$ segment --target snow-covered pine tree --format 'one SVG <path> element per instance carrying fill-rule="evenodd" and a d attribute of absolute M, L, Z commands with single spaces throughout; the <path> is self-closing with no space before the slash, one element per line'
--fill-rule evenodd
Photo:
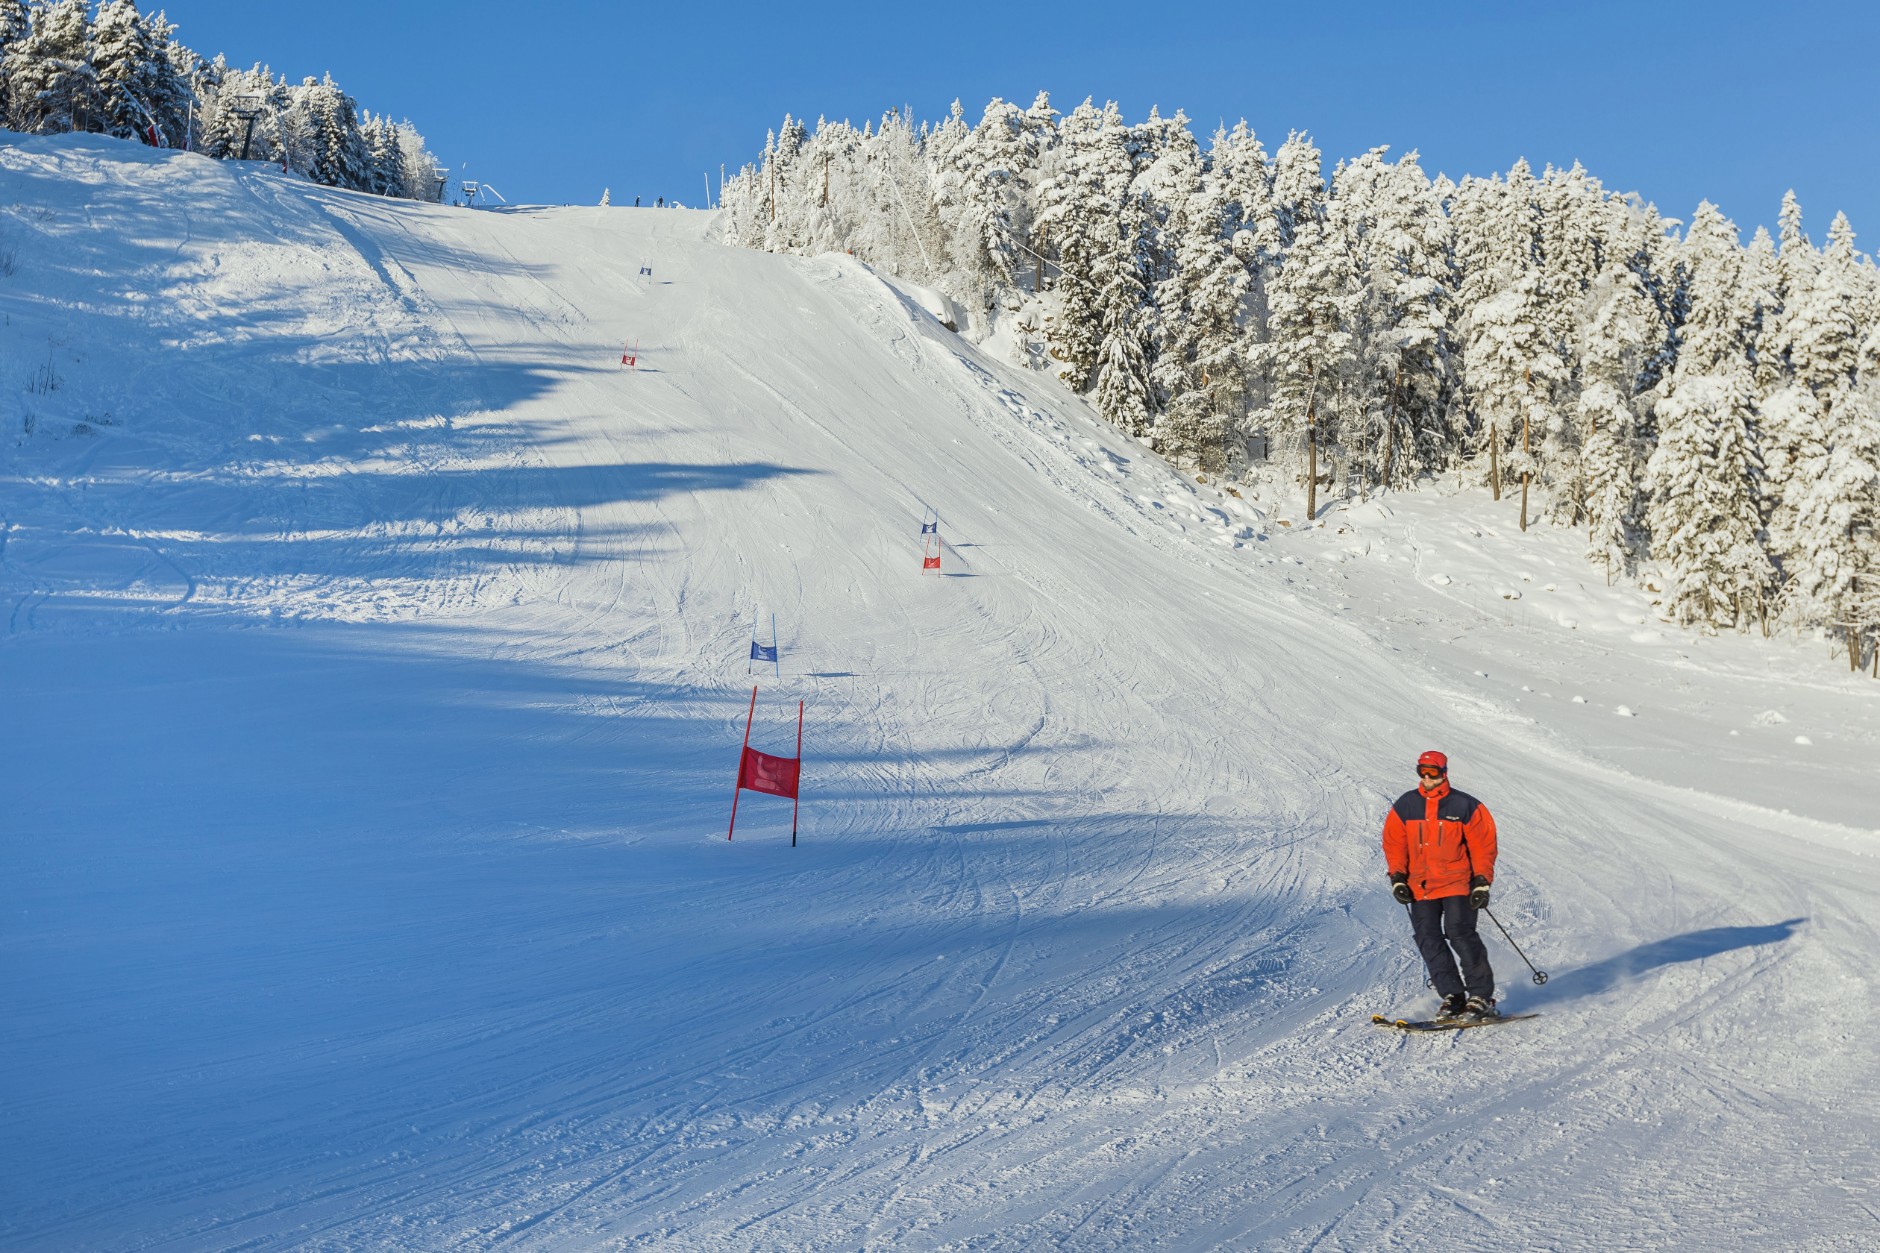
<path fill-rule="evenodd" d="M 1664 605 L 1667 612 L 1683 625 L 1744 626 L 1761 612 L 1760 606 L 1775 576 L 1760 540 L 1761 523 L 1752 479 L 1758 465 L 1750 435 L 1752 385 L 1746 361 L 1732 368 L 1676 381 L 1672 392 L 1659 406 L 1661 437 L 1649 463 L 1647 483 L 1652 552 L 1669 580 Z"/>
<path fill-rule="evenodd" d="M 1113 101 L 1100 111 L 1088 98 L 1064 117 L 1058 129 L 1059 142 L 1041 176 L 1037 231 L 1049 240 L 1058 262 L 1054 307 L 1045 330 L 1051 356 L 1059 362 L 1058 375 L 1072 390 L 1083 391 L 1093 382 L 1104 337 L 1104 291 L 1112 275 L 1104 268 L 1116 257 L 1122 236 L 1119 216 L 1135 172 L 1127 132 Z"/>
<path fill-rule="evenodd" d="M 1739 284 L 1750 315 L 1747 346 L 1760 401 L 1781 383 L 1785 367 L 1782 355 L 1772 350 L 1782 310 L 1781 283 L 1774 242 L 1767 229 L 1759 224 L 1744 252 Z"/>
<path fill-rule="evenodd" d="M 807 150 L 812 173 L 819 171 L 818 181 L 813 181 L 814 200 L 809 208 L 806 246 L 812 253 L 842 250 L 851 246 L 861 226 L 857 215 L 865 208 L 857 193 L 873 177 L 860 161 L 869 140 L 846 120 L 833 122 L 821 118 Z"/>
<path fill-rule="evenodd" d="M 1852 668 L 1859 668 L 1862 658 L 1862 635 L 1873 628 L 1865 613 L 1864 593 L 1880 575 L 1880 387 L 1870 382 L 1841 396 L 1832 407 L 1825 452 L 1814 474 L 1797 485 L 1799 498 L 1789 546 L 1792 602 L 1812 620 L 1843 636 Z"/>
<path fill-rule="evenodd" d="M 1153 378 L 1164 400 L 1164 411 L 1156 425 L 1156 447 L 1167 455 L 1218 474 L 1225 471 L 1239 451 L 1232 445 L 1248 401 L 1242 338 L 1252 284 L 1247 267 L 1233 247 L 1239 208 L 1233 189 L 1218 167 L 1204 170 L 1197 159 L 1188 193 L 1176 200 L 1164 227 L 1175 243 L 1174 273 L 1157 288 L 1162 340 Z M 1225 136 L 1216 134 L 1217 152 Z"/>
<path fill-rule="evenodd" d="M 356 103 L 327 74 L 320 81 L 309 77 L 293 92 L 285 123 L 290 142 L 289 166 L 322 185 L 358 190 L 365 189 L 369 180 L 369 157 L 360 130 Z"/>
<path fill-rule="evenodd" d="M 387 118 L 365 112 L 359 129 L 366 154 L 366 170 L 363 190 L 382 196 L 394 197 L 404 195 L 404 182 L 401 157 L 395 128 Z"/>
<path fill-rule="evenodd" d="M 22 0 L 0 0 L 0 125 L 8 125 L 14 116 L 13 97 L 8 61 L 14 49 L 23 43 L 30 34 L 31 24 L 28 9 Z"/>
<path fill-rule="evenodd" d="M 1116 234 L 1114 246 L 1098 257 L 1094 280 L 1101 283 L 1098 300 L 1101 317 L 1093 399 L 1099 413 L 1116 427 L 1138 436 L 1147 434 L 1156 408 L 1151 372 L 1150 345 L 1155 329 L 1155 312 L 1149 296 L 1144 244 L 1149 228 L 1145 199 L 1130 191 L 1111 216 Z"/>
<path fill-rule="evenodd" d="M 1642 448 L 1637 436 L 1637 395 L 1644 359 L 1654 343 L 1654 310 L 1635 273 L 1624 261 L 1610 259 L 1582 300 L 1583 313 L 1575 332 L 1582 385 L 1575 406 L 1581 432 L 1580 495 L 1588 529 L 1587 558 L 1604 567 L 1608 581 L 1629 569 L 1640 539 Z"/>
<path fill-rule="evenodd" d="M 1568 381 L 1558 302 L 1548 290 L 1543 265 L 1537 183 L 1526 160 L 1519 160 L 1504 179 L 1465 179 L 1451 199 L 1457 278 L 1457 331 L 1463 359 L 1462 377 L 1473 422 L 1473 445 L 1498 500 L 1505 482 L 1531 480 L 1545 468 L 1547 439 L 1561 413 L 1557 395 Z M 1529 514 L 1524 492 L 1523 526 Z"/>
<path fill-rule="evenodd" d="M 1581 466 L 1584 506 L 1588 529 L 1586 553 L 1589 560 L 1604 567 L 1608 584 L 1630 568 L 1638 537 L 1639 480 L 1640 464 L 1633 411 L 1614 387 L 1600 380 L 1586 384 L 1575 405 L 1585 432 Z"/>
<path fill-rule="evenodd" d="M 1161 240 L 1161 213 L 1145 181 L 1162 150 L 1174 141 L 1172 130 L 1152 108 L 1150 119 L 1142 127 L 1125 127 L 1112 101 L 1106 110 L 1105 145 L 1109 154 L 1103 186 L 1115 188 L 1100 219 L 1091 283 L 1097 290 L 1100 315 L 1096 373 L 1092 383 L 1094 401 L 1100 414 L 1115 426 L 1137 436 L 1147 435 L 1160 405 L 1151 374 L 1161 329 L 1153 295 L 1156 283 L 1172 269 Z"/>
<path fill-rule="evenodd" d="M 97 125 L 102 132 L 120 138 L 137 138 L 154 145 L 168 146 L 168 136 L 159 132 L 159 124 L 150 103 L 155 98 L 162 64 L 152 44 L 148 27 L 133 0 L 103 0 L 93 23 L 90 56 L 96 83 Z"/>
<path fill-rule="evenodd" d="M 230 77 L 237 72 L 230 70 L 224 57 L 219 56 L 200 65 L 190 84 L 198 100 L 190 126 L 193 150 L 209 157 L 223 159 L 238 155 L 241 138 L 241 123 L 230 111 L 230 96 L 224 94 Z"/>
<path fill-rule="evenodd" d="M 989 103 L 977 126 L 947 143 L 935 160 L 936 207 L 950 226 L 949 250 L 957 273 L 979 307 L 989 307 L 995 290 L 1016 288 L 1030 226 L 1030 205 L 1026 194 L 1032 175 L 1032 143 L 1025 114 L 1011 103 L 996 98 Z"/>
<path fill-rule="evenodd" d="M 945 230 L 934 208 L 934 196 L 924 140 L 907 116 L 891 110 L 876 129 L 864 163 L 869 173 L 867 221 L 874 238 L 864 237 L 870 248 L 866 254 L 859 246 L 856 253 L 879 260 L 896 273 L 936 286 L 944 286 Z"/>
<path fill-rule="evenodd" d="M 1162 357 L 1171 351 L 1180 358 L 1170 382 L 1178 378 L 1192 356 L 1191 329 L 1182 325 L 1190 316 L 1191 284 L 1181 265 L 1182 243 L 1189 232 L 1188 215 L 1200 201 L 1205 165 L 1200 148 L 1187 126 L 1187 119 L 1179 111 L 1173 119 L 1163 120 L 1153 108 L 1149 120 L 1131 130 L 1136 169 L 1130 191 L 1147 215 L 1139 247 L 1155 321 L 1151 370 L 1159 409 L 1175 389 L 1163 383 Z"/>
<path fill-rule="evenodd" d="M 1575 419 L 1578 393 L 1586 385 L 1577 350 L 1589 294 L 1607 266 L 1612 252 L 1609 231 L 1614 218 L 1606 191 L 1577 162 L 1565 172 L 1550 166 L 1536 186 L 1535 201 L 1539 213 L 1538 252 L 1545 323 L 1565 369 L 1555 386 L 1548 430 L 1533 433 L 1538 443 L 1537 464 L 1550 488 L 1549 512 L 1556 524 L 1568 524 L 1582 519 L 1584 476 L 1579 466 L 1586 426 Z"/>
<path fill-rule="evenodd" d="M 194 140 L 194 114 L 198 101 L 194 83 L 204 71 L 203 58 L 175 39 L 176 28 L 163 12 L 141 16 L 152 58 L 151 74 L 146 83 L 147 97 L 144 102 L 151 113 L 165 145 L 176 148 L 192 147 Z"/>
<path fill-rule="evenodd" d="M 1030 269 L 1029 288 L 1035 293 L 1043 291 L 1049 267 L 1049 245 L 1038 229 L 1037 218 L 1040 207 L 1040 192 L 1045 170 L 1057 145 L 1060 114 L 1051 104 L 1048 93 L 1040 91 L 1023 116 L 1025 163 L 1025 174 L 1021 193 L 1024 205 L 1023 232 L 1022 240 L 1024 256 L 1022 264 Z"/>
<path fill-rule="evenodd" d="M 1464 379 L 1481 427 L 1496 486 L 1512 480 L 1523 484 L 1521 524 L 1524 530 L 1530 514 L 1527 487 L 1547 464 L 1538 454 L 1559 417 L 1554 398 L 1566 375 L 1566 364 L 1557 348 L 1538 267 L 1530 266 L 1508 276 L 1506 285 L 1468 310 L 1464 324 Z"/>
<path fill-rule="evenodd" d="M 1441 444 L 1436 419 L 1447 371 L 1447 232 L 1440 206 L 1414 152 L 1396 163 L 1386 162 L 1382 147 L 1338 167 L 1327 214 L 1351 259 L 1354 290 L 1353 351 L 1361 367 L 1351 382 L 1352 441 L 1360 441 L 1359 461 L 1378 484 L 1411 481 Z"/>
<path fill-rule="evenodd" d="M 1831 303 L 1822 301 L 1822 260 L 1803 232 L 1801 207 L 1792 189 L 1783 198 L 1779 216 L 1781 248 L 1770 271 L 1767 259 L 1753 246 L 1746 256 L 1743 285 L 1758 304 L 1752 339 L 1760 421 L 1759 444 L 1764 463 L 1762 511 L 1767 520 L 1771 546 L 1781 559 L 1785 575 L 1795 574 L 1798 510 L 1809 479 L 1823 471 L 1827 450 L 1825 405 L 1811 381 L 1811 360 L 1816 340 L 1835 338 L 1831 327 L 1822 327 Z"/>
<path fill-rule="evenodd" d="M 1735 227 L 1710 202 L 1700 204 L 1684 241 L 1689 314 L 1682 328 L 1682 346 L 1658 412 L 1660 435 L 1646 472 L 1652 552 L 1667 579 L 1664 609 L 1680 623 L 1710 627 L 1759 621 L 1776 573 L 1763 546 L 1763 521 L 1758 507 L 1760 459 L 1753 437 L 1755 423 L 1753 375 L 1746 351 L 1746 314 L 1738 284 L 1741 260 Z"/>
<path fill-rule="evenodd" d="M 1219 181 L 1225 207 L 1222 226 L 1240 260 L 1249 267 L 1249 277 L 1257 282 L 1259 266 L 1279 260 L 1277 253 L 1270 258 L 1259 256 L 1259 239 L 1263 235 L 1277 243 L 1278 231 L 1273 202 L 1273 168 L 1262 142 L 1243 119 L 1230 131 L 1218 127 L 1210 143 L 1208 164 L 1212 177 Z"/>
<path fill-rule="evenodd" d="M 401 190 L 398 195 L 420 201 L 434 202 L 443 199 L 445 181 L 440 176 L 441 162 L 428 149 L 422 136 L 409 121 L 402 121 L 394 127 L 400 160 Z"/>
<path fill-rule="evenodd" d="M 1865 279 L 1846 217 L 1838 214 L 1829 232 L 1829 247 L 1819 255 L 1804 255 L 1792 268 L 1782 323 L 1789 364 L 1788 376 L 1768 400 L 1763 416 L 1772 484 L 1769 529 L 1786 581 L 1785 611 L 1797 622 L 1850 631 L 1852 606 L 1864 567 L 1861 539 L 1873 522 L 1874 417 L 1871 390 L 1856 393 L 1862 334 L 1858 321 Z M 1858 661 L 1859 646 L 1851 637 L 1849 645 Z M 1793 206 L 1792 195 L 1784 204 L 1785 215 Z M 1799 234 L 1799 220 L 1788 233 Z"/>
<path fill-rule="evenodd" d="M 1259 430 L 1272 445 L 1296 452 L 1314 481 L 1327 475 L 1319 451 L 1337 447 L 1355 370 L 1352 329 L 1358 297 L 1344 240 L 1320 212 L 1294 218 L 1291 243 L 1277 272 L 1267 277 L 1267 337 L 1253 348 L 1252 363 L 1263 375 L 1266 387 L 1265 406 L 1254 416 Z M 1316 485 L 1308 483 L 1308 499 L 1316 498 Z"/>
<path fill-rule="evenodd" d="M 1271 238 L 1257 238 L 1260 250 L 1276 259 L 1291 247 L 1301 224 L 1323 220 L 1328 190 L 1323 174 L 1323 156 L 1308 135 L 1293 131 L 1275 154 L 1271 187 Z"/>
<path fill-rule="evenodd" d="M 51 134 L 93 129 L 96 123 L 96 77 L 89 58 L 90 27 L 86 0 L 57 0 L 51 4 L 40 3 L 33 8 L 30 32 L 7 49 L 4 66 L 13 113 L 10 119 L 11 128 L 32 133 Z"/>
<path fill-rule="evenodd" d="M 1792 374 L 1810 387 L 1828 408 L 1855 385 L 1862 332 L 1858 322 L 1864 283 L 1853 231 L 1844 213 L 1837 213 L 1830 227 L 1828 244 L 1814 269 L 1812 289 L 1791 330 Z"/>

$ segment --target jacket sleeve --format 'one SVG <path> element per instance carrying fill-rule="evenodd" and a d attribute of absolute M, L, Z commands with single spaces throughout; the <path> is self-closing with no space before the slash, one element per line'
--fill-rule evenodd
<path fill-rule="evenodd" d="M 1393 875 L 1408 872 L 1408 832 L 1394 808 L 1387 813 L 1383 830 L 1382 845 L 1387 865 L 1387 873 Z"/>
<path fill-rule="evenodd" d="M 1497 852 L 1497 830 L 1495 822 L 1486 805 L 1478 803 L 1474 814 L 1465 828 L 1465 836 L 1470 852 L 1473 873 L 1493 882 Z"/>

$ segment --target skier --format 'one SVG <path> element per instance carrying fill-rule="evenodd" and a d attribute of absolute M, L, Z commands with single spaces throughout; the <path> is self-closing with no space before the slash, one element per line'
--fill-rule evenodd
<path fill-rule="evenodd" d="M 1484 944 L 1477 932 L 1478 912 L 1488 905 L 1497 851 L 1496 825 L 1488 809 L 1478 799 L 1449 786 L 1446 754 L 1433 750 L 1422 753 L 1417 760 L 1418 787 L 1398 798 L 1385 819 L 1382 842 L 1394 898 L 1409 907 L 1415 940 L 1442 1004 L 1442 1018 L 1496 1017 L 1493 974 Z"/>

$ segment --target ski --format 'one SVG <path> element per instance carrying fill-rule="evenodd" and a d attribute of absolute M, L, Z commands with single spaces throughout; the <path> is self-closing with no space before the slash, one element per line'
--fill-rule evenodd
<path fill-rule="evenodd" d="M 1374 1024 L 1393 1028 L 1406 1032 L 1437 1032 L 1463 1030 L 1531 1019 L 1539 1017 L 1538 1013 L 1488 1016 L 1473 1018 L 1425 1020 L 1391 1019 L 1374 1013 L 1372 1020 Z"/>

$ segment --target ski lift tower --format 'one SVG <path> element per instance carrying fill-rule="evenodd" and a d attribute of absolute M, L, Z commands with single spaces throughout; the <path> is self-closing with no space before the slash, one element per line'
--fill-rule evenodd
<path fill-rule="evenodd" d="M 435 166 L 433 173 L 435 188 L 434 200 L 441 203 L 444 197 L 444 193 L 450 176 L 449 170 L 441 166 Z"/>
<path fill-rule="evenodd" d="M 243 93 L 232 96 L 228 112 L 244 122 L 244 135 L 240 157 L 244 161 L 249 159 L 253 127 L 255 122 L 262 112 L 262 99 L 257 93 Z"/>
<path fill-rule="evenodd" d="M 464 180 L 461 185 L 464 195 L 464 202 L 467 207 L 474 207 L 480 190 L 479 182 L 471 180 Z"/>

